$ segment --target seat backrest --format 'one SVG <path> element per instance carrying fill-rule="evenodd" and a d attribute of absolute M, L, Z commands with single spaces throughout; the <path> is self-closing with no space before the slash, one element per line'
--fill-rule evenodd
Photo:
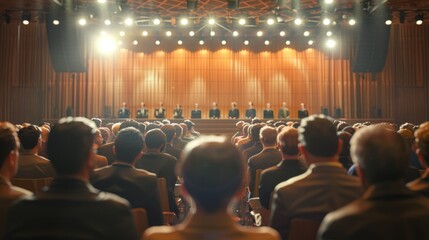
<path fill-rule="evenodd" d="M 255 173 L 255 180 L 253 188 L 253 195 L 251 196 L 255 197 L 259 197 L 259 188 L 260 178 L 262 170 L 263 169 L 257 169 Z"/>
<path fill-rule="evenodd" d="M 17 186 L 23 188 L 32 192 L 37 195 L 40 191 L 41 193 L 42 188 L 48 185 L 52 182 L 53 178 L 52 177 L 48 177 L 48 178 L 25 179 L 21 178 L 13 178 L 11 179 L 11 183 L 15 186 Z"/>
<path fill-rule="evenodd" d="M 158 186 L 160 195 L 161 207 L 162 211 L 165 212 L 170 212 L 168 193 L 168 189 L 166 179 L 164 178 L 158 178 Z"/>
<path fill-rule="evenodd" d="M 291 223 L 290 228 L 288 239 L 291 240 L 316 240 L 317 238 L 317 233 L 321 223 L 322 222 L 313 220 L 296 218 L 297 219 L 293 219 Z"/>
<path fill-rule="evenodd" d="M 141 238 L 144 232 L 149 226 L 148 222 L 147 213 L 145 209 L 141 208 L 133 208 L 132 211 L 133 218 L 136 225 L 138 236 Z"/>

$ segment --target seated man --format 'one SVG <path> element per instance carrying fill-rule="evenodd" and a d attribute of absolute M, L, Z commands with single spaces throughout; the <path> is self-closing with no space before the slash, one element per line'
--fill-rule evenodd
<path fill-rule="evenodd" d="M 305 107 L 304 103 L 301 103 L 300 105 L 300 109 L 298 111 L 298 118 L 302 119 L 309 116 L 308 110 Z"/>
<path fill-rule="evenodd" d="M 190 199 L 190 202 L 195 203 L 194 211 L 187 216 L 188 219 L 178 226 L 172 227 L 157 227 L 149 228 L 145 233 L 143 239 L 150 240 L 162 240 L 167 239 L 171 240 L 188 239 L 225 239 L 244 240 L 259 239 L 270 240 L 279 239 L 278 233 L 269 228 L 264 227 L 256 228 L 247 228 L 239 226 L 233 218 L 230 207 L 239 199 L 242 194 L 243 188 L 243 181 L 246 177 L 244 164 L 239 152 L 228 140 L 222 137 L 204 137 L 189 143 L 184 152 L 184 157 L 178 168 L 178 173 L 181 177 L 182 181 L 182 187 L 186 198 Z"/>
<path fill-rule="evenodd" d="M 353 161 L 357 164 L 359 176 L 366 190 L 363 197 L 349 205 L 327 215 L 320 226 L 319 233 L 319 239 L 346 239 L 350 240 L 359 239 L 429 239 L 429 203 L 425 197 L 415 194 L 404 186 L 405 171 L 408 165 L 408 154 L 406 146 L 398 133 L 379 126 L 372 126 L 359 130 L 351 140 L 351 153 Z"/>
<path fill-rule="evenodd" d="M 209 118 L 212 119 L 219 119 L 220 117 L 220 109 L 218 107 L 216 102 L 214 102 L 212 103 L 212 107 L 209 111 Z"/>
<path fill-rule="evenodd" d="M 127 109 L 127 104 L 124 102 L 123 101 L 122 106 L 118 112 L 118 118 L 129 118 L 130 116 L 130 112 L 128 108 Z"/>
<path fill-rule="evenodd" d="M 173 111 L 173 118 L 178 119 L 182 119 L 183 117 L 183 110 L 181 105 L 179 104 L 177 104 L 175 109 Z"/>
<path fill-rule="evenodd" d="M 259 188 L 259 195 L 260 201 L 263 207 L 269 210 L 270 199 L 276 185 L 291 178 L 301 174 L 305 172 L 306 168 L 298 159 L 299 155 L 298 142 L 298 132 L 295 128 L 286 127 L 277 135 L 277 148 L 281 150 L 282 160 L 278 165 L 264 170 L 261 174 Z"/>
<path fill-rule="evenodd" d="M 175 139 L 176 135 L 176 130 L 174 126 L 170 124 L 167 124 L 163 126 L 162 125 L 161 129 L 164 133 L 166 136 L 166 146 L 164 152 L 171 155 L 177 159 L 179 159 L 181 153 L 181 149 L 175 148 L 173 145 L 173 140 Z"/>
<path fill-rule="evenodd" d="M 419 128 L 415 133 L 417 148 L 417 154 L 420 162 L 422 166 L 426 169 L 422 176 L 418 179 L 412 182 L 407 185 L 411 190 L 423 195 L 429 198 L 429 122 L 424 122 L 426 123 L 421 124 Z"/>
<path fill-rule="evenodd" d="M 295 218 L 303 218 L 321 221 L 327 213 L 342 207 L 360 197 L 363 190 L 361 184 L 357 178 L 352 176 L 347 175 L 346 171 L 338 161 L 341 144 L 331 119 L 322 115 L 314 115 L 302 120 L 302 123 L 298 130 L 299 134 L 299 149 L 304 159 L 309 166 L 308 170 L 303 174 L 299 175 L 279 184 L 275 187 L 272 204 L 271 211 L 270 225 L 278 231 L 283 239 L 287 239 L 291 221 Z"/>
<path fill-rule="evenodd" d="M 136 114 L 136 118 L 148 118 L 149 111 L 148 110 L 146 107 L 145 103 L 143 102 L 140 103 L 140 107 L 137 111 Z"/>
<path fill-rule="evenodd" d="M 155 113 L 154 114 L 155 118 L 162 119 L 166 117 L 166 109 L 164 107 L 162 102 L 160 102 L 158 107 L 155 109 Z"/>
<path fill-rule="evenodd" d="M 266 104 L 266 109 L 263 110 L 263 118 L 266 119 L 270 119 L 274 118 L 274 112 L 272 108 L 271 109 L 271 104 L 269 103 Z"/>
<path fill-rule="evenodd" d="M 278 114 L 278 118 L 286 118 L 288 119 L 290 115 L 289 109 L 286 106 L 286 102 L 284 102 L 283 101 L 282 106 L 279 110 Z"/>
<path fill-rule="evenodd" d="M 147 211 L 149 226 L 162 225 L 163 221 L 156 175 L 144 170 L 134 168 L 134 162 L 142 156 L 142 150 L 144 145 L 143 138 L 138 130 L 132 127 L 128 127 L 120 131 L 117 136 L 113 150 L 118 159 L 111 165 L 94 171 L 91 177 L 91 183 L 97 188 L 103 191 L 114 193 L 126 199 L 130 202 L 132 208 L 143 208 Z"/>
<path fill-rule="evenodd" d="M 236 102 L 232 102 L 231 105 L 231 109 L 229 110 L 228 117 L 230 119 L 238 119 L 240 115 L 239 109 L 237 108 L 237 104 Z"/>
<path fill-rule="evenodd" d="M 0 122 L 0 239 L 2 236 L 5 223 L 5 219 L 9 208 L 12 203 L 16 200 L 22 197 L 27 196 L 31 196 L 32 193 L 24 189 L 14 186 L 10 183 L 10 179 L 16 174 L 18 162 L 19 154 L 19 143 L 15 127 L 11 124 L 7 122 Z"/>
<path fill-rule="evenodd" d="M 246 118 L 251 119 L 255 118 L 256 116 L 256 110 L 253 105 L 253 102 L 249 101 L 248 104 L 248 109 L 246 109 L 245 116 Z"/>
<path fill-rule="evenodd" d="M 94 166 L 93 159 L 95 154 L 93 148 L 95 125 L 92 121 L 84 118 L 70 118 L 62 118 L 52 129 L 47 145 L 48 155 L 56 172 L 56 176 L 51 184 L 41 193 L 36 197 L 21 200 L 10 209 L 4 239 L 138 239 L 136 227 L 127 201 L 113 194 L 98 191 L 89 184 L 89 177 Z"/>
<path fill-rule="evenodd" d="M 201 119 L 201 110 L 199 108 L 199 104 L 197 103 L 195 103 L 195 107 L 191 112 L 191 118 L 194 119 Z"/>
<path fill-rule="evenodd" d="M 50 177 L 54 176 L 55 172 L 49 160 L 43 157 L 38 155 L 42 143 L 41 134 L 39 127 L 32 125 L 19 129 L 18 135 L 21 145 L 20 159 L 18 163 L 18 171 L 15 177 L 18 178 L 25 178 L 29 179 Z"/>

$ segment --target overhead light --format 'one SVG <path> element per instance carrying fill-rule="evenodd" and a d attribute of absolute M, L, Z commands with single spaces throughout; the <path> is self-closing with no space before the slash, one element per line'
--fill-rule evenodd
<path fill-rule="evenodd" d="M 276 23 L 276 16 L 272 16 L 274 15 L 270 16 L 269 16 L 267 20 L 267 24 L 270 25 L 272 25 Z"/>
<path fill-rule="evenodd" d="M 264 44 L 267 45 L 271 44 L 270 43 L 270 41 L 269 40 L 265 40 Z"/>
<path fill-rule="evenodd" d="M 349 19 L 348 23 L 350 26 L 354 26 L 356 24 L 356 20 L 352 18 L 350 19 Z"/>
<path fill-rule="evenodd" d="M 299 18 L 297 18 L 294 20 L 294 24 L 299 26 L 300 25 L 304 22 L 303 21 L 302 19 L 298 17 Z"/>
<path fill-rule="evenodd" d="M 119 34 L 121 37 L 125 36 L 125 32 L 124 31 L 120 31 Z"/>
<path fill-rule="evenodd" d="M 204 41 L 202 40 L 200 40 L 199 43 L 200 45 L 204 45 Z"/>
<path fill-rule="evenodd" d="M 208 21 L 209 25 L 214 25 L 216 22 L 214 18 L 210 18 Z"/>
<path fill-rule="evenodd" d="M 326 26 L 331 24 L 331 20 L 328 18 L 324 18 L 323 21 L 323 25 L 325 25 Z"/>
<path fill-rule="evenodd" d="M 291 43 L 288 39 L 285 43 L 286 45 L 290 45 Z"/>
<path fill-rule="evenodd" d="M 332 36 L 332 31 L 327 31 L 326 34 L 328 37 Z"/>
<path fill-rule="evenodd" d="M 144 37 L 148 36 L 148 31 L 143 31 L 142 34 L 142 36 L 146 36 Z"/>
<path fill-rule="evenodd" d="M 418 13 L 415 17 L 416 23 L 418 25 L 422 25 L 423 23 L 423 21 L 424 17 L 422 13 L 419 14 Z"/>
<path fill-rule="evenodd" d="M 161 19 L 157 17 L 152 20 L 152 21 L 154 25 L 159 25 L 161 23 Z"/>
<path fill-rule="evenodd" d="M 171 31 L 166 31 L 166 36 L 169 37 L 173 34 L 172 33 Z"/>
<path fill-rule="evenodd" d="M 324 0 L 325 5 L 326 4 L 330 4 L 334 3 L 334 0 Z"/>
<path fill-rule="evenodd" d="M 222 40 L 221 44 L 224 45 L 226 45 L 227 41 L 226 43 L 226 40 Z"/>
<path fill-rule="evenodd" d="M 97 0 L 98 3 L 106 3 L 106 0 Z"/>
<path fill-rule="evenodd" d="M 88 23 L 87 22 L 85 18 L 80 18 L 78 22 L 80 24 L 78 25 L 84 26 Z"/>
<path fill-rule="evenodd" d="M 53 20 L 53 24 L 55 25 L 59 25 L 60 24 L 59 20 L 55 20 L 57 19 Z"/>
<path fill-rule="evenodd" d="M 244 45 L 249 45 L 249 41 L 247 40 L 245 40 L 244 43 Z"/>
<path fill-rule="evenodd" d="M 388 19 L 385 21 L 385 25 L 391 25 L 392 24 L 392 20 Z"/>
<path fill-rule="evenodd" d="M 182 40 L 178 40 L 177 44 L 178 42 L 178 45 L 182 45 L 183 44 Z"/>
<path fill-rule="evenodd" d="M 189 36 L 193 37 L 195 34 L 195 32 L 194 31 L 190 31 L 189 34 Z"/>
<path fill-rule="evenodd" d="M 331 49 L 335 47 L 337 43 L 336 42 L 334 39 L 328 39 L 326 42 L 326 46 Z"/>
<path fill-rule="evenodd" d="M 133 19 L 129 17 L 125 19 L 124 22 L 126 26 L 131 26 L 133 23 Z"/>
<path fill-rule="evenodd" d="M 133 43 L 133 45 L 138 45 L 138 41 L 136 40 L 134 40 Z"/>
<path fill-rule="evenodd" d="M 233 36 L 235 37 L 239 36 L 239 32 L 237 31 L 233 31 Z"/>
<path fill-rule="evenodd" d="M 239 19 L 238 23 L 241 25 L 245 25 L 246 23 L 246 19 L 243 17 Z"/>
<path fill-rule="evenodd" d="M 108 19 L 107 18 L 104 22 L 105 25 L 107 26 L 111 25 L 111 21 Z"/>
<path fill-rule="evenodd" d="M 188 18 L 184 17 L 183 16 L 180 20 L 180 24 L 183 26 L 184 26 L 188 25 L 189 21 Z"/>
<path fill-rule="evenodd" d="M 308 37 L 310 34 L 310 32 L 308 31 L 304 31 L 303 35 L 306 37 Z"/>
<path fill-rule="evenodd" d="M 262 31 L 258 31 L 257 34 L 258 38 L 259 37 L 263 36 L 263 32 Z"/>
<path fill-rule="evenodd" d="M 280 31 L 279 35 L 283 37 L 287 34 L 286 33 L 285 31 Z"/>
<path fill-rule="evenodd" d="M 105 36 L 100 37 L 97 44 L 98 49 L 101 53 L 106 54 L 113 52 L 116 48 L 117 46 L 117 42 L 109 36 L 105 35 Z"/>
<path fill-rule="evenodd" d="M 31 17 L 31 13 L 26 12 L 22 14 L 22 22 L 24 25 L 28 25 L 30 23 Z"/>
<path fill-rule="evenodd" d="M 160 45 L 161 42 L 158 40 L 156 40 L 155 43 L 156 45 Z"/>
<path fill-rule="evenodd" d="M 313 45 L 314 43 L 314 41 L 313 40 L 309 40 L 308 43 L 308 45 Z"/>
<path fill-rule="evenodd" d="M 212 37 L 216 35 L 215 31 L 211 31 L 210 33 L 210 37 L 211 35 Z"/>

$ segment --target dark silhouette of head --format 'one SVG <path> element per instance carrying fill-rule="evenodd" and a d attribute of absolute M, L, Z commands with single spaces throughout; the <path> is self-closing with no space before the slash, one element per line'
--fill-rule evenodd
<path fill-rule="evenodd" d="M 294 128 L 290 127 L 284 127 L 277 137 L 277 147 L 279 148 L 283 155 L 293 156 L 298 155 L 299 151 L 298 146 L 299 141 L 298 140 L 298 130 Z"/>
<path fill-rule="evenodd" d="M 132 164 L 136 158 L 141 152 L 144 146 L 143 138 L 140 131 L 132 127 L 128 127 L 120 130 L 116 138 L 114 143 L 116 156 L 119 161 L 128 163 Z"/>
<path fill-rule="evenodd" d="M 153 129 L 149 131 L 148 131 L 145 136 L 145 144 L 148 149 L 153 149 L 151 150 L 157 149 L 161 149 L 161 151 L 163 151 L 166 143 L 166 135 L 159 129 Z"/>
<path fill-rule="evenodd" d="M 167 124 L 163 126 L 162 125 L 161 129 L 164 133 L 166 136 L 166 141 L 167 143 L 171 143 L 173 140 L 176 133 L 176 130 L 174 126 L 170 124 Z"/>
<path fill-rule="evenodd" d="M 12 151 L 18 151 L 19 145 L 18 137 L 17 136 L 15 126 L 8 122 L 0 122 L 0 169 L 2 168 L 5 162 L 9 155 Z"/>
<path fill-rule="evenodd" d="M 41 139 L 41 130 L 38 126 L 32 125 L 30 125 L 19 130 L 18 135 L 22 148 L 26 150 L 30 150 L 36 147 Z"/>
<path fill-rule="evenodd" d="M 426 167 L 429 167 L 429 122 L 424 122 L 426 123 L 421 124 L 419 128 L 416 130 L 415 135 L 417 147 L 417 152 L 421 161 L 423 161 L 423 164 L 426 164 Z"/>

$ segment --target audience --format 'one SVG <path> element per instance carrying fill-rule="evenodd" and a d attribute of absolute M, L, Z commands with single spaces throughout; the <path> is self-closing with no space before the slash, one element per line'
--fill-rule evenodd
<path fill-rule="evenodd" d="M 326 214 L 343 206 L 358 198 L 362 192 L 362 188 L 359 180 L 355 177 L 348 175 L 338 160 L 341 149 L 341 140 L 337 137 L 336 129 L 332 123 L 331 119 L 322 115 L 313 115 L 302 120 L 301 125 L 298 130 L 299 134 L 299 149 L 304 159 L 309 166 L 308 170 L 304 173 L 279 184 L 275 187 L 271 210 L 270 225 L 279 232 L 283 239 L 287 239 L 291 221 L 295 218 L 304 218 L 316 220 L 322 220 Z"/>
<path fill-rule="evenodd" d="M 154 227 L 147 230 L 144 235 L 144 239 L 148 240 L 165 239 L 173 240 L 178 239 L 244 239 L 242 240 L 261 239 L 270 240 L 279 238 L 278 234 L 271 229 L 265 227 L 257 228 L 247 228 L 239 226 L 231 214 L 229 207 L 242 195 L 242 191 L 244 186 L 245 172 L 243 161 L 237 149 L 224 138 L 220 137 L 209 137 L 207 138 L 201 138 L 190 143 L 185 149 L 182 160 L 178 168 L 178 173 L 181 177 L 183 192 L 190 202 L 194 203 L 193 212 L 189 214 L 186 221 L 179 225 L 174 227 Z"/>
<path fill-rule="evenodd" d="M 135 169 L 134 162 L 142 156 L 143 142 L 143 138 L 138 130 L 132 127 L 129 127 L 124 129 L 120 130 L 115 141 L 113 151 L 116 155 L 116 160 L 112 165 L 97 170 L 92 174 L 91 179 L 92 184 L 97 188 L 103 191 L 114 193 L 128 200 L 132 208 L 143 208 L 147 211 L 149 226 L 162 225 L 163 221 L 160 203 L 160 197 L 157 182 L 157 176 L 154 174 L 142 169 Z"/>
<path fill-rule="evenodd" d="M 35 197 L 22 199 L 10 209 L 4 239 L 138 239 L 137 232 L 129 206 L 127 201 L 113 194 L 98 191 L 89 184 L 89 177 L 94 166 L 93 159 L 94 155 L 93 146 L 95 130 L 95 124 L 90 120 L 83 118 L 74 118 L 70 117 L 61 119 L 52 129 L 47 144 L 48 155 L 56 172 L 56 176 L 51 184 L 41 193 Z"/>
<path fill-rule="evenodd" d="M 429 122 L 424 122 L 426 123 L 421 124 L 419 128 L 415 133 L 417 148 L 417 152 L 418 158 L 421 164 L 425 169 L 423 175 L 418 179 L 412 182 L 407 185 L 411 190 L 424 195 L 424 196 L 429 197 Z"/>
<path fill-rule="evenodd" d="M 251 135 L 251 139 L 246 148 L 246 144 L 242 146 L 243 150 L 242 152 L 244 157 L 245 161 L 248 161 L 253 156 L 262 151 L 263 147 L 262 143 L 260 140 L 260 135 L 261 129 L 265 126 L 262 124 L 255 124 L 252 128 Z"/>
<path fill-rule="evenodd" d="M 301 174 L 305 172 L 306 170 L 305 166 L 298 160 L 299 155 L 298 142 L 298 132 L 295 128 L 286 127 L 277 135 L 277 148 L 280 149 L 282 161 L 277 165 L 262 171 L 260 179 L 259 190 L 259 196 L 261 204 L 264 208 L 269 209 L 272 192 L 273 192 L 276 185 L 291 178 Z"/>
<path fill-rule="evenodd" d="M 405 171 L 408 165 L 408 155 L 407 148 L 399 134 L 379 126 L 371 126 L 357 132 L 351 142 L 351 149 L 352 159 L 356 163 L 360 179 L 366 191 L 363 197 L 347 206 L 327 215 L 323 221 L 319 230 L 319 239 L 346 239 L 350 240 L 357 239 L 429 239 L 429 203 L 426 198 L 416 195 L 404 186 Z"/>
<path fill-rule="evenodd" d="M 166 146 L 164 152 L 171 155 L 177 159 L 179 159 L 181 152 L 181 150 L 173 146 L 173 139 L 175 138 L 176 134 L 176 130 L 174 126 L 170 124 L 167 124 L 161 127 L 162 132 L 163 131 L 166 136 Z"/>
<path fill-rule="evenodd" d="M 38 155 L 40 149 L 42 145 L 41 131 L 40 128 L 34 125 L 30 125 L 19 130 L 18 134 L 19 140 L 21 144 L 20 159 L 18 163 L 18 171 L 15 177 L 20 178 L 33 179 L 38 178 L 53 177 L 55 173 L 50 161 L 43 157 Z"/>

